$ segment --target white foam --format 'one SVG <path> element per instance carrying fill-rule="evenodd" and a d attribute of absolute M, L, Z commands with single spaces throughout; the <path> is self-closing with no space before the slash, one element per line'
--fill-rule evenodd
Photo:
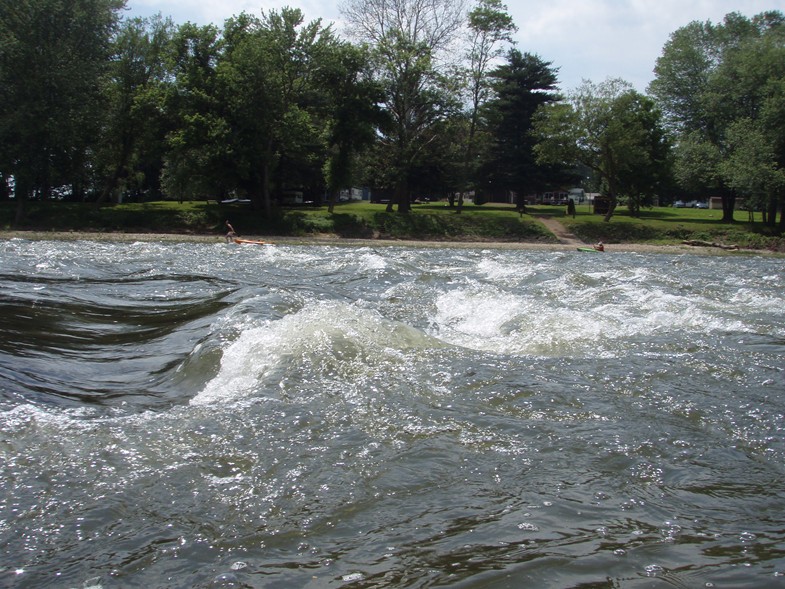
<path fill-rule="evenodd" d="M 382 270 L 386 268 L 388 264 L 386 259 L 380 255 L 374 252 L 367 251 L 360 254 L 359 261 L 364 268 L 370 270 Z"/>
<path fill-rule="evenodd" d="M 413 328 L 387 320 L 375 311 L 344 302 L 311 302 L 298 311 L 277 320 L 267 321 L 262 325 L 244 329 L 238 338 L 224 350 L 218 374 L 191 401 L 192 406 L 232 402 L 246 397 L 275 394 L 290 373 L 298 371 L 319 374 L 327 378 L 355 374 L 380 363 L 394 361 L 403 351 L 427 345 L 426 336 Z"/>
<path fill-rule="evenodd" d="M 651 277 L 640 271 L 631 271 L 628 275 L 614 279 L 600 272 L 590 276 L 569 274 L 521 288 L 507 290 L 499 285 L 470 282 L 439 294 L 431 320 L 432 334 L 448 343 L 482 351 L 506 354 L 565 355 L 574 354 L 583 355 L 612 356 L 624 350 L 629 340 L 669 334 L 690 339 L 698 339 L 707 333 L 750 330 L 741 319 L 732 317 L 716 302 L 700 293 L 680 293 L 650 285 Z M 773 302 L 758 299 L 757 304 L 766 307 Z"/>

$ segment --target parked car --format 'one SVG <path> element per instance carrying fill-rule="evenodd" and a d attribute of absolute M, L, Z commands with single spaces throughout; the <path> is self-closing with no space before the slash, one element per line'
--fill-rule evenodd
<path fill-rule="evenodd" d="M 695 207 L 695 208 L 704 209 L 708 209 L 709 207 L 708 203 L 704 201 L 703 201 L 696 202 Z"/>
<path fill-rule="evenodd" d="M 678 200 L 673 203 L 673 207 L 676 208 L 684 208 L 686 207 L 686 203 L 684 201 Z"/>

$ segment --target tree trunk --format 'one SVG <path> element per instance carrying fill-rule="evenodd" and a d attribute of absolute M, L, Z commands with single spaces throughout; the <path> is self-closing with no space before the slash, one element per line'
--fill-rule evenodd
<path fill-rule="evenodd" d="M 779 230 L 781 233 L 785 233 L 785 192 L 780 194 L 779 201 L 780 205 L 779 206 L 780 215 L 779 224 Z"/>
<path fill-rule="evenodd" d="M 273 148 L 272 141 L 268 141 L 264 158 L 260 166 L 260 177 L 256 187 L 254 187 L 254 193 L 251 198 L 255 208 L 259 209 L 259 200 L 261 200 L 261 206 L 264 216 L 268 219 L 272 217 L 272 207 L 270 193 L 270 179 L 273 154 Z"/>
<path fill-rule="evenodd" d="M 515 192 L 515 198 L 516 210 L 521 214 L 526 214 L 526 200 L 524 195 L 526 191 L 520 189 Z"/>
<path fill-rule="evenodd" d="M 608 210 L 603 220 L 605 222 L 609 222 L 613 215 L 618 202 L 617 197 L 617 193 L 615 185 L 615 181 L 609 175 L 607 179 L 608 185 Z"/>
<path fill-rule="evenodd" d="M 605 215 L 603 221 L 608 223 L 614 214 L 617 203 L 617 192 L 616 185 L 617 181 L 616 168 L 616 163 L 611 150 L 605 144 L 602 149 L 605 154 L 605 169 L 603 173 L 600 169 L 601 176 L 604 176 L 607 183 L 608 191 L 608 210 Z"/>
<path fill-rule="evenodd" d="M 766 225 L 773 228 L 776 226 L 776 217 L 778 206 L 778 199 L 776 195 L 772 195 L 769 199 L 767 215 L 766 221 Z"/>
<path fill-rule="evenodd" d="M 15 196 L 17 203 L 15 218 L 14 223 L 14 227 L 18 227 L 24 220 L 26 213 L 26 203 L 29 188 L 23 178 L 17 177 L 15 186 Z"/>
<path fill-rule="evenodd" d="M 608 210 L 606 214 L 603 219 L 604 222 L 609 222 L 614 214 L 617 204 L 617 200 L 615 195 L 609 195 L 609 203 Z"/>
<path fill-rule="evenodd" d="M 329 194 L 328 213 L 332 214 L 334 211 L 334 207 L 339 195 L 340 189 L 336 188 L 331 189 Z"/>
<path fill-rule="evenodd" d="M 396 185 L 395 194 L 395 200 L 398 206 L 397 213 L 408 213 L 410 210 L 410 206 L 408 190 L 408 183 L 405 177 L 402 177 Z"/>
<path fill-rule="evenodd" d="M 461 214 L 464 202 L 464 194 L 468 192 L 468 179 L 470 176 L 470 168 L 472 159 L 474 140 L 476 132 L 478 105 L 478 100 L 475 96 L 468 137 L 462 167 L 463 178 L 461 180 L 461 192 L 459 193 L 458 204 L 456 214 Z"/>
<path fill-rule="evenodd" d="M 107 182 L 98 198 L 95 202 L 96 207 L 107 200 L 109 196 L 117 187 L 121 178 L 123 177 L 124 165 L 121 164 L 116 167 L 114 172 Z"/>
<path fill-rule="evenodd" d="M 0 173 L 0 201 L 6 201 L 10 200 L 10 188 L 7 176 L 4 174 Z"/>
<path fill-rule="evenodd" d="M 722 197 L 723 215 L 722 222 L 727 223 L 734 223 L 734 215 L 736 195 L 732 192 L 727 194 L 723 194 Z"/>
<path fill-rule="evenodd" d="M 263 167 L 262 184 L 262 200 L 264 215 L 266 219 L 272 218 L 272 208 L 270 190 L 270 178 L 269 163 L 265 163 Z"/>

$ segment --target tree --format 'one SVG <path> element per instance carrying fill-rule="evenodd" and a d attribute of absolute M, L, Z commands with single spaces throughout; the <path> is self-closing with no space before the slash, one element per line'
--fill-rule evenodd
<path fill-rule="evenodd" d="M 157 17 L 149 20 L 133 19 L 123 23 L 114 41 L 114 54 L 104 88 L 105 108 L 103 131 L 99 145 L 96 166 L 101 171 L 103 187 L 97 201 L 101 202 L 117 191 L 122 182 L 127 188 L 158 183 L 158 178 L 145 179 L 141 169 L 146 153 L 158 153 L 157 147 L 164 140 L 161 120 L 161 95 L 169 73 L 166 64 L 166 53 L 170 46 L 174 27 L 171 20 Z M 153 167 L 156 173 L 160 173 L 160 163 L 156 162 Z M 139 172 L 143 178 L 135 178 Z"/>
<path fill-rule="evenodd" d="M 500 0 L 478 0 L 477 4 L 469 14 L 470 44 L 467 57 L 469 64 L 467 71 L 469 101 L 468 126 L 465 142 L 462 167 L 463 181 L 465 185 L 475 174 L 476 139 L 481 106 L 487 101 L 491 91 L 488 75 L 489 69 L 494 61 L 503 54 L 503 43 L 514 43 L 511 36 L 517 29 L 510 15 L 506 12 L 507 8 Z M 460 213 L 463 202 L 463 195 L 469 188 L 464 186 L 460 193 L 457 212 Z"/>
<path fill-rule="evenodd" d="M 724 159 L 719 166 L 723 179 L 734 192 L 745 198 L 748 209 L 756 208 L 764 211 L 764 221 L 772 227 L 776 226 L 776 212 L 785 208 L 785 193 L 780 179 L 785 175 L 785 64 L 785 17 L 778 13 L 779 20 L 772 14 L 765 20 L 767 28 L 743 41 L 737 49 L 729 54 L 718 70 L 718 86 L 722 82 L 722 94 L 725 100 L 735 105 L 733 116 L 725 130 L 722 143 Z M 739 182 L 740 178 L 751 174 L 757 178 L 750 178 L 756 186 L 746 181 Z M 785 230 L 785 215 L 780 215 L 780 231 Z M 752 200 L 758 201 L 753 207 Z"/>
<path fill-rule="evenodd" d="M 561 168 L 538 162 L 534 150 L 536 138 L 532 133 L 535 113 L 543 106 L 561 98 L 556 90 L 557 74 L 549 62 L 545 62 L 538 56 L 511 49 L 507 55 L 507 62 L 491 72 L 495 96 L 489 101 L 484 110 L 491 141 L 489 159 L 484 165 L 484 175 L 487 185 L 517 191 L 519 208 L 524 209 L 523 197 L 529 192 L 541 189 L 558 177 Z"/>
<path fill-rule="evenodd" d="M 171 68 L 175 81 L 166 93 L 165 107 L 173 121 L 173 127 L 166 139 L 167 147 L 161 182 L 166 193 L 179 199 L 196 195 L 222 194 L 229 190 L 233 164 L 225 104 L 217 71 L 218 63 L 222 53 L 223 42 L 216 27 L 212 25 L 201 27 L 187 22 L 174 32 L 170 50 Z"/>
<path fill-rule="evenodd" d="M 776 122 L 780 117 L 782 99 L 782 81 L 785 76 L 785 15 L 776 11 L 762 13 L 750 19 L 736 13 L 727 14 L 721 24 L 693 22 L 673 33 L 657 61 L 654 80 L 649 89 L 666 114 L 668 122 L 678 135 L 677 147 L 680 175 L 694 181 L 702 177 L 715 181 L 723 199 L 723 222 L 732 222 L 738 183 L 723 173 L 737 166 L 722 163 L 732 156 L 731 149 L 738 141 L 729 141 L 728 134 L 738 120 L 751 119 L 760 130 L 768 126 L 758 124 L 768 117 L 768 124 L 783 130 Z M 697 147 L 702 151 L 712 153 L 716 168 L 710 172 L 706 170 L 706 161 L 691 157 Z M 776 133 L 766 132 L 765 140 L 779 146 L 776 158 L 781 167 L 785 163 L 781 141 Z M 699 165 L 693 174 L 686 169 L 692 162 Z M 776 202 L 777 198 L 773 193 L 768 199 Z"/>
<path fill-rule="evenodd" d="M 231 135 L 230 140 L 241 186 L 249 195 L 257 208 L 262 208 L 266 216 L 271 216 L 271 186 L 281 158 L 286 157 L 291 166 L 306 160 L 310 167 L 320 171 L 322 165 L 315 162 L 323 151 L 323 141 L 314 117 L 316 90 L 312 84 L 323 61 L 329 62 L 337 43 L 330 27 L 323 28 L 319 19 L 305 25 L 302 11 L 285 7 L 280 12 L 272 11 L 257 19 L 244 15 L 227 23 L 225 37 L 227 41 L 226 53 L 219 69 L 224 89 Z"/>
<path fill-rule="evenodd" d="M 395 176 L 395 195 L 388 208 L 392 212 L 394 203 L 398 204 L 398 211 L 404 213 L 410 210 L 409 178 L 418 158 L 434 139 L 438 124 L 448 113 L 452 104 L 450 80 L 440 68 L 446 54 L 463 22 L 463 0 L 392 0 L 385 2 L 370 0 L 347 0 L 342 9 L 354 37 L 371 44 L 374 68 L 384 93 L 383 105 L 389 122 L 380 127 L 380 138 L 391 154 L 390 166 Z"/>
<path fill-rule="evenodd" d="M 633 217 L 638 217 L 642 207 L 654 205 L 654 198 L 663 188 L 671 177 L 671 143 L 662 123 L 662 115 L 652 99 L 636 92 L 624 92 L 617 100 L 613 106 L 614 125 L 608 131 L 617 130 L 619 135 L 613 139 L 617 144 L 616 149 L 620 156 L 618 170 L 620 192 L 626 197 L 628 209 Z"/>
<path fill-rule="evenodd" d="M 611 220 L 621 194 L 632 198 L 632 203 L 642 194 L 655 190 L 668 151 L 666 137 L 653 101 L 637 92 L 627 83 L 618 79 L 611 79 L 599 85 L 586 82 L 564 102 L 546 104 L 539 110 L 535 124 L 535 132 L 539 140 L 535 148 L 538 161 L 556 163 L 569 167 L 584 165 L 598 175 L 602 182 L 610 202 L 605 221 Z"/>
<path fill-rule="evenodd" d="M 109 62 L 110 40 L 119 18 L 118 13 L 125 3 L 121 0 L 75 0 L 68 2 L 53 0 L 0 0 L 0 147 L 0 168 L 5 176 L 13 176 L 18 205 L 17 223 L 24 213 L 24 200 L 31 196 L 49 197 L 55 187 L 70 184 L 85 173 L 87 146 L 98 131 L 99 94 L 100 82 Z"/>
<path fill-rule="evenodd" d="M 733 123 L 727 131 L 728 156 L 717 166 L 730 187 L 745 197 L 745 205 L 752 215 L 753 210 L 762 210 L 773 226 L 778 206 L 785 191 L 785 168 L 779 163 L 772 143 L 763 129 L 751 119 L 742 119 Z M 777 197 L 771 199 L 772 194 Z"/>
<path fill-rule="evenodd" d="M 329 194 L 329 212 L 333 213 L 339 190 L 352 187 L 354 159 L 361 148 L 371 145 L 375 138 L 374 127 L 381 122 L 381 113 L 376 104 L 384 98 L 377 83 L 373 80 L 372 73 L 367 65 L 369 57 L 367 48 L 339 42 L 332 53 L 324 56 L 315 80 L 325 98 L 322 109 L 325 129 L 327 154 L 324 169 L 325 180 Z"/>

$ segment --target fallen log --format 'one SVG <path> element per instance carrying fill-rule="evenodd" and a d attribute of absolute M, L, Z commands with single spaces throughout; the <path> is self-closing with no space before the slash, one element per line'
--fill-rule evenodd
<path fill-rule="evenodd" d="M 729 245 L 699 240 L 684 240 L 682 244 L 693 246 L 709 247 L 713 247 L 722 249 L 727 250 L 735 250 L 739 249 L 737 245 Z"/>

